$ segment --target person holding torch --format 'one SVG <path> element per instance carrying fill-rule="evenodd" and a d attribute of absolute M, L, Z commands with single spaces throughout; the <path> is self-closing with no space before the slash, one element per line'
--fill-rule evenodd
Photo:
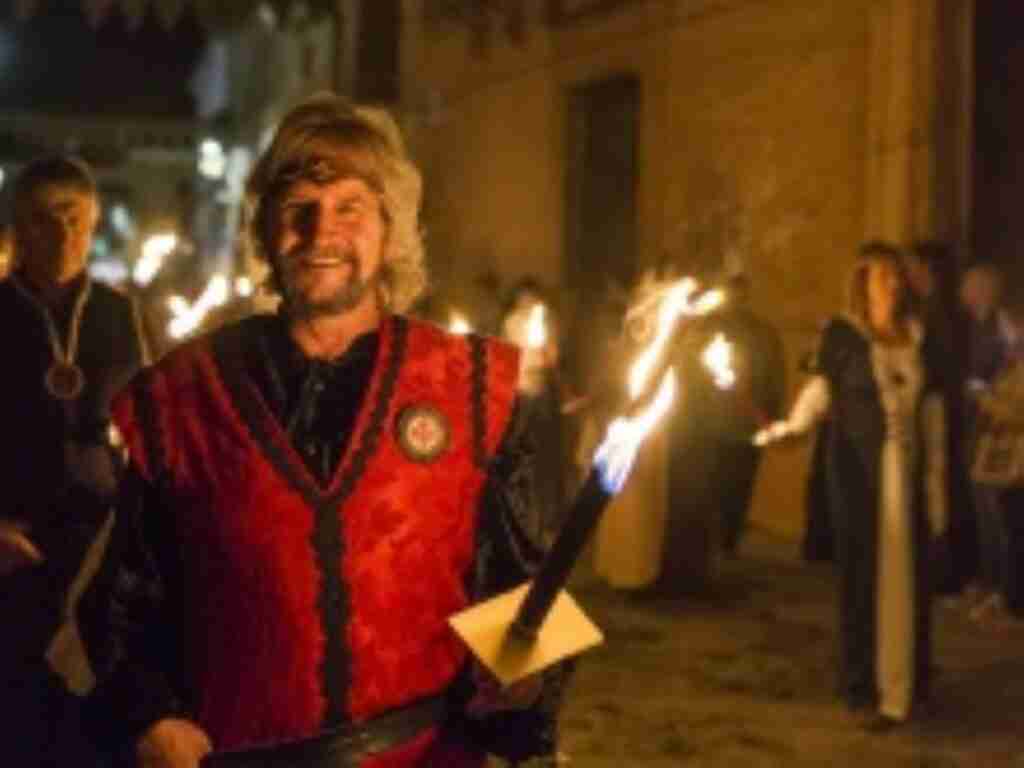
<path fill-rule="evenodd" d="M 754 440 L 761 445 L 805 433 L 829 414 L 826 474 L 835 533 L 835 551 L 839 589 L 840 691 L 858 723 L 874 730 L 906 721 L 928 695 L 931 651 L 929 555 L 933 541 L 946 530 L 944 408 L 930 361 L 923 354 L 921 324 L 911 311 L 909 288 L 899 249 L 884 243 L 870 243 L 862 248 L 851 282 L 848 312 L 834 318 L 825 328 L 819 350 L 819 371 L 803 388 L 788 417 L 761 430 Z"/>
<path fill-rule="evenodd" d="M 388 115 L 322 93 L 288 113 L 247 184 L 246 236 L 268 262 L 283 301 L 277 314 L 248 317 L 183 345 L 137 379 L 115 402 L 115 415 L 131 455 L 131 469 L 110 556 L 97 583 L 104 585 L 106 612 L 93 620 L 97 638 L 117 650 L 95 693 L 98 734 L 137 764 L 158 766 L 267 766 L 393 768 L 483 766 L 490 752 L 514 761 L 553 753 L 555 711 L 564 667 L 555 667 L 513 688 L 500 689 L 475 663 L 446 620 L 471 603 L 525 581 L 540 553 L 521 522 L 531 517 L 533 446 L 519 392 L 519 352 L 510 345 L 473 335 L 457 336 L 402 314 L 426 283 L 418 217 L 421 182 Z"/>

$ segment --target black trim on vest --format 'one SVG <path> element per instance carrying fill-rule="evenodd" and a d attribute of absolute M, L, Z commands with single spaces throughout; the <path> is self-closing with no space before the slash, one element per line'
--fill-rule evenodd
<path fill-rule="evenodd" d="M 390 357 L 382 374 L 375 402 L 367 425 L 362 434 L 358 435 L 359 443 L 355 450 L 336 491 L 325 499 L 330 503 L 337 505 L 343 502 L 353 491 L 356 483 L 363 473 L 367 462 L 375 451 L 385 424 L 401 367 L 405 359 L 409 327 L 408 320 L 401 316 L 393 316 L 392 321 L 392 329 Z"/>
<path fill-rule="evenodd" d="M 486 469 L 488 464 L 486 446 L 486 418 L 485 385 L 487 373 L 487 362 L 485 342 L 482 337 L 470 334 L 469 339 L 472 365 L 471 372 L 471 398 L 473 438 L 473 453 L 474 461 L 479 468 Z"/>
<path fill-rule="evenodd" d="M 343 575 L 341 565 L 345 555 L 345 544 L 337 504 L 322 500 L 315 508 L 315 524 L 311 539 L 322 576 L 317 602 L 325 638 L 324 653 L 321 670 L 321 680 L 326 701 L 323 724 L 330 726 L 348 722 L 347 694 L 351 681 L 350 654 L 348 650 L 346 629 L 351 611 L 347 590 L 343 586 Z"/>
<path fill-rule="evenodd" d="M 271 436 L 269 421 L 273 416 L 269 409 L 260 400 L 255 387 L 248 379 L 246 345 L 249 328 L 249 322 L 244 321 L 224 329 L 212 337 L 211 346 L 215 365 L 235 407 L 243 423 L 262 452 L 276 470 L 304 499 L 315 510 L 323 500 L 319 490 L 296 466 L 283 448 Z"/>
<path fill-rule="evenodd" d="M 342 589 L 343 579 L 341 565 L 345 556 L 345 541 L 338 509 L 352 492 L 370 457 L 376 450 L 387 416 L 406 349 L 408 324 L 404 318 L 396 317 L 393 326 L 393 345 L 381 379 L 375 403 L 365 430 L 358 436 L 359 442 L 336 492 L 323 499 L 317 507 L 316 523 L 312 538 L 323 577 L 318 601 L 326 639 L 322 675 L 327 706 L 324 718 L 325 725 L 337 725 L 349 720 L 347 712 L 347 694 L 351 681 L 350 655 L 347 651 L 346 628 L 351 609 L 346 590 Z"/>
<path fill-rule="evenodd" d="M 271 435 L 270 420 L 275 418 L 260 398 L 246 371 L 246 344 L 251 326 L 244 321 L 213 336 L 214 360 L 241 418 L 254 440 L 280 475 L 301 494 L 314 513 L 315 523 L 311 541 L 322 577 L 318 603 L 325 640 L 325 648 L 321 674 L 326 703 L 324 725 L 338 725 L 348 721 L 347 694 L 352 679 L 346 632 L 350 608 L 341 565 L 345 556 L 345 543 L 339 508 L 352 493 L 370 458 L 376 450 L 385 425 L 406 351 L 409 325 L 405 318 L 398 316 L 392 318 L 391 344 L 387 349 L 389 355 L 376 392 L 368 391 L 366 395 L 375 398 L 366 428 L 352 437 L 358 440 L 336 490 L 332 493 L 325 492 L 309 477 L 299 457 L 291 457 Z"/>

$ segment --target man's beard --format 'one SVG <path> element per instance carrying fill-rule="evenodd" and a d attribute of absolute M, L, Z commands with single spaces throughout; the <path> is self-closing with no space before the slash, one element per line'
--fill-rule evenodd
<path fill-rule="evenodd" d="M 377 284 L 377 274 L 362 278 L 358 255 L 350 249 L 329 247 L 310 250 L 289 256 L 286 260 L 279 260 L 275 272 L 286 310 L 291 317 L 307 319 L 317 317 L 343 314 L 355 308 Z M 313 298 L 303 292 L 298 271 L 309 268 L 301 266 L 304 261 L 330 260 L 349 266 L 349 277 L 331 293 Z"/>

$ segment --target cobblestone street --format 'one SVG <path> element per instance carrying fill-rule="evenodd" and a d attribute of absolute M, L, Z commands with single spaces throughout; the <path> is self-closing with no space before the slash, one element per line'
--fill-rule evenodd
<path fill-rule="evenodd" d="M 796 557 L 796 544 L 754 531 L 747 537 L 740 559 L 722 562 L 712 594 L 678 600 L 617 593 L 579 573 L 572 591 L 606 633 L 606 644 L 581 659 L 562 720 L 562 748 L 575 768 L 699 766 L 855 766 L 859 768 L 931 768 L 1024 766 L 1024 625 L 976 626 L 956 600 L 940 600 L 936 607 L 936 693 L 933 710 L 913 724 L 883 733 L 867 733 L 851 723 L 834 693 L 835 614 L 831 567 L 805 564 Z"/>

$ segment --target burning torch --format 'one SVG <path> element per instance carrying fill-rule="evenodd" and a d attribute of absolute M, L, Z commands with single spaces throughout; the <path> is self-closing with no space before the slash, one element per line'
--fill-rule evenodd
<path fill-rule="evenodd" d="M 711 375 L 715 386 L 724 391 L 729 391 L 734 395 L 736 403 L 752 418 L 758 429 L 764 429 L 771 421 L 760 407 L 754 402 L 748 386 L 741 389 L 736 389 L 737 377 L 734 368 L 734 350 L 732 344 L 723 333 L 717 333 L 703 350 L 701 357 L 702 364 Z"/>
<path fill-rule="evenodd" d="M 658 363 L 680 319 L 708 311 L 721 300 L 709 292 L 697 296 L 697 283 L 687 277 L 669 287 L 634 311 L 657 309 L 658 326 L 653 340 L 631 367 L 627 384 L 631 406 L 625 414 L 611 422 L 594 456 L 590 472 L 550 550 L 531 582 L 452 616 L 448 621 L 483 665 L 505 686 L 602 642 L 602 634 L 564 589 L 574 566 L 607 505 L 624 486 L 643 441 L 669 409 L 676 396 L 677 384 L 674 370 Z M 659 383 L 653 395 L 648 394 L 649 381 L 656 377 Z"/>

